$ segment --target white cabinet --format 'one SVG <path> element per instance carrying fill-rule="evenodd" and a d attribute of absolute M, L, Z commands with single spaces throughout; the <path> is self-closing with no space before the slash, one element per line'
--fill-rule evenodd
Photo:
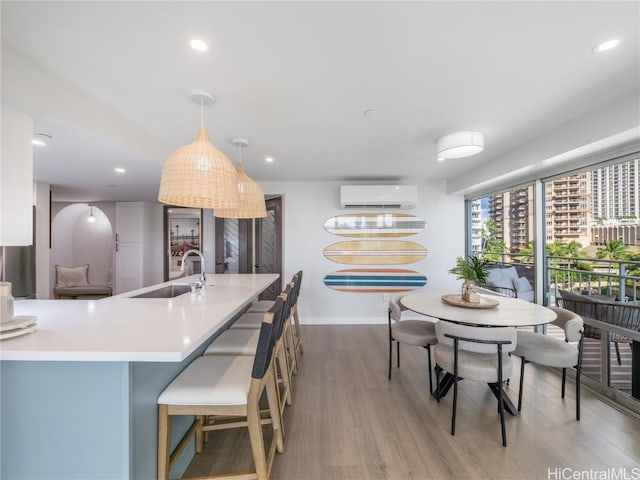
<path fill-rule="evenodd" d="M 0 246 L 18 246 L 31 245 L 33 241 L 33 198 L 34 194 L 33 179 L 33 119 L 26 114 L 3 109 L 2 113 L 0 169 Z"/>
<path fill-rule="evenodd" d="M 158 204 L 152 204 L 141 202 L 117 202 L 116 207 L 116 233 L 115 290 L 117 294 L 162 282 L 162 244 L 163 240 L 162 227 L 162 206 Z"/>

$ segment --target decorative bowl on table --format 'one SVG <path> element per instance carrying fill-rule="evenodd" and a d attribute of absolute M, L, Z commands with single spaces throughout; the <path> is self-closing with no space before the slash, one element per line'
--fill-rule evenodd
<path fill-rule="evenodd" d="M 480 296 L 480 302 L 470 302 L 463 299 L 461 294 L 448 294 L 442 296 L 442 301 L 450 305 L 466 308 L 487 309 L 494 308 L 499 305 L 498 301 L 492 298 Z"/>

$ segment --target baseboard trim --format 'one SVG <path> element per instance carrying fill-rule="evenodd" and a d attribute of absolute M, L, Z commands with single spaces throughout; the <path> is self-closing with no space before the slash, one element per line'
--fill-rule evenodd
<path fill-rule="evenodd" d="M 371 317 L 303 317 L 302 314 L 300 320 L 302 325 L 360 325 L 383 324 L 387 324 L 388 321 L 386 317 L 377 317 L 379 318 Z"/>

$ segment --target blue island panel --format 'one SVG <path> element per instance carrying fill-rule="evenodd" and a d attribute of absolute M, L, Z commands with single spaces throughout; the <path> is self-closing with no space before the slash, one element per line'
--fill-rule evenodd
<path fill-rule="evenodd" d="M 129 364 L 116 362 L 104 363 L 2 361 L 0 365 L 1 383 L 0 405 L 1 425 L 1 478 L 14 480 L 27 479 L 116 479 L 129 478 L 130 459 L 129 402 Z"/>

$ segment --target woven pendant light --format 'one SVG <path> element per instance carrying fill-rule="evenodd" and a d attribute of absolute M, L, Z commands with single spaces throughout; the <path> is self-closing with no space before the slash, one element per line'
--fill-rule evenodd
<path fill-rule="evenodd" d="M 267 216 L 266 206 L 263 192 L 260 186 L 245 173 L 242 164 L 242 158 L 241 154 L 242 148 L 248 145 L 248 141 L 241 139 L 235 139 L 231 142 L 239 148 L 239 162 L 237 166 L 238 180 L 237 187 L 240 197 L 240 202 L 237 207 L 216 209 L 214 211 L 215 216 L 221 218 L 263 218 Z"/>
<path fill-rule="evenodd" d="M 208 138 L 207 130 L 204 126 L 203 107 L 205 102 L 212 103 L 214 99 L 209 93 L 197 91 L 191 97 L 200 102 L 201 106 L 201 127 L 197 138 L 194 142 L 176 149 L 166 161 L 163 168 L 158 198 L 159 202 L 178 206 L 198 208 L 229 208 L 239 206 L 240 199 L 238 188 L 238 175 L 232 163 L 227 156 L 216 148 Z"/>

